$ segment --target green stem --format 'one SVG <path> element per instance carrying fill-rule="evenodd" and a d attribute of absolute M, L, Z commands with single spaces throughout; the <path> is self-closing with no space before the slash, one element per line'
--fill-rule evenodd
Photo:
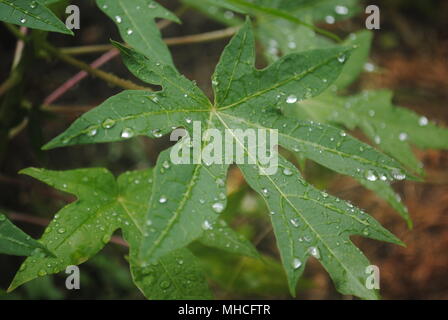
<path fill-rule="evenodd" d="M 239 27 L 232 27 L 224 29 L 210 32 L 193 35 L 183 36 L 181 37 L 165 38 L 164 41 L 167 45 L 172 46 L 208 42 L 228 38 L 234 35 L 238 31 Z M 76 55 L 87 54 L 107 51 L 116 48 L 111 45 L 93 45 L 91 46 L 83 46 L 75 47 L 61 48 L 60 51 L 65 54 Z"/>

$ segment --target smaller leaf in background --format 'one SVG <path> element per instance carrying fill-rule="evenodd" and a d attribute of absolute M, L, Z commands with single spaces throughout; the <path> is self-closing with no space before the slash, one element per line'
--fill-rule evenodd
<path fill-rule="evenodd" d="M 220 219 L 212 223 L 204 232 L 202 236 L 199 240 L 203 245 L 223 250 L 228 252 L 246 256 L 254 258 L 259 258 L 260 256 L 258 252 L 251 242 L 246 239 L 241 235 L 240 235 L 227 225 L 225 221 Z"/>
<path fill-rule="evenodd" d="M 392 92 L 385 90 L 377 91 L 367 91 L 351 97 L 344 97 L 328 94 L 309 100 L 301 102 L 296 110 L 298 117 L 311 117 L 317 121 L 342 125 L 351 130 L 359 128 L 381 149 L 398 160 L 414 172 L 421 174 L 423 173 L 422 165 L 414 155 L 410 146 L 412 144 L 420 148 L 448 149 L 448 130 L 438 126 L 431 122 L 425 117 L 417 114 L 410 110 L 392 105 Z"/>
<path fill-rule="evenodd" d="M 358 31 L 360 32 L 353 33 L 344 41 L 343 45 L 354 48 L 350 57 L 347 61 L 342 72 L 339 77 L 332 85 L 332 90 L 334 91 L 346 88 L 351 84 L 355 82 L 364 69 L 365 62 L 367 61 L 370 51 L 373 38 L 373 33 L 369 31 Z"/>
<path fill-rule="evenodd" d="M 73 35 L 73 32 L 67 28 L 65 24 L 56 17 L 51 10 L 46 7 L 39 0 L 0 0 L 0 21 L 3 21 L 21 26 L 48 31 L 60 32 L 61 33 Z"/>
<path fill-rule="evenodd" d="M 164 64 L 173 65 L 171 55 L 166 45 L 163 41 L 159 30 L 155 22 L 155 18 L 163 18 L 180 23 L 179 19 L 172 13 L 163 7 L 158 2 L 151 0 L 97 0 L 98 7 L 112 19 L 117 26 L 124 41 L 125 41 L 137 50 L 150 58 L 155 59 L 159 62 Z"/>
<path fill-rule="evenodd" d="M 4 214 L 0 213 L 0 254 L 4 254 L 22 256 L 30 256 L 41 251 L 50 254 L 43 244 L 33 239 L 28 235 L 21 230 L 8 220 Z"/>
<path fill-rule="evenodd" d="M 231 26 L 242 25 L 243 21 L 234 11 L 238 12 L 239 8 L 235 10 L 235 6 L 227 4 L 223 1 L 217 0 L 182 0 L 183 3 L 197 10 L 206 16 L 225 25 Z"/>

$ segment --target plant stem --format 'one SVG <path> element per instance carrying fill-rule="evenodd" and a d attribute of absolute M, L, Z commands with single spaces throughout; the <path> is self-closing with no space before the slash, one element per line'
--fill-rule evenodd
<path fill-rule="evenodd" d="M 21 59 L 25 45 L 25 41 L 20 39 L 17 42 L 15 52 L 11 70 L 14 70 L 15 68 L 19 63 Z M 25 27 L 21 27 L 19 32 L 25 36 L 26 36 L 27 32 L 28 29 Z"/>
<path fill-rule="evenodd" d="M 44 111 L 56 113 L 83 113 L 88 111 L 94 108 L 94 106 L 69 106 L 49 105 L 45 105 L 45 104 L 41 106 L 41 110 Z"/>
<path fill-rule="evenodd" d="M 230 27 L 225 29 L 199 34 L 180 37 L 166 38 L 164 40 L 167 45 L 172 46 L 199 43 L 208 42 L 216 40 L 224 39 L 232 36 L 238 31 L 239 27 Z M 112 49 L 115 47 L 111 45 L 103 44 L 105 45 L 82 46 L 76 47 L 68 47 L 60 49 L 62 53 L 73 55 L 77 55 L 88 54 L 107 51 Z"/>
<path fill-rule="evenodd" d="M 16 72 L 12 72 L 10 76 L 0 85 L 0 96 L 1 96 L 14 86 L 16 84 L 17 84 L 20 79 L 20 77 Z"/>
<path fill-rule="evenodd" d="M 5 27 L 17 38 L 23 41 L 26 41 L 26 35 L 22 34 L 18 28 L 8 23 L 4 23 Z"/>
<path fill-rule="evenodd" d="M 43 48 L 49 53 L 60 60 L 68 64 L 76 67 L 80 69 L 109 83 L 120 87 L 124 89 L 135 90 L 150 90 L 149 88 L 143 87 L 136 84 L 128 80 L 122 79 L 113 74 L 109 73 L 96 69 L 93 67 L 62 52 L 58 49 L 54 47 L 47 43 L 43 44 Z"/>
<path fill-rule="evenodd" d="M 69 90 L 82 80 L 88 76 L 88 73 L 85 71 L 81 71 L 61 85 L 46 98 L 44 100 L 43 105 L 51 105 L 55 101 L 62 96 Z M 90 67 L 95 69 L 100 67 L 113 58 L 119 55 L 119 51 L 116 49 L 107 52 L 93 62 Z"/>
<path fill-rule="evenodd" d="M 240 27 L 230 27 L 225 29 L 199 34 L 180 37 L 168 38 L 164 39 L 166 44 L 172 46 L 188 44 L 208 42 L 216 40 L 224 39 L 232 36 L 238 31 Z"/>

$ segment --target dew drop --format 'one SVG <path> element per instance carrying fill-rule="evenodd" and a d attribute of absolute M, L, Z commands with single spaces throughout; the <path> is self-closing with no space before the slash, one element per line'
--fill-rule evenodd
<path fill-rule="evenodd" d="M 27 20 L 25 18 L 21 18 L 20 21 L 20 23 L 24 24 L 24 22 L 25 24 Z"/>
<path fill-rule="evenodd" d="M 311 255 L 317 259 L 320 259 L 320 253 L 318 248 L 316 247 L 310 247 L 308 250 L 308 251 Z"/>
<path fill-rule="evenodd" d="M 97 127 L 95 126 L 93 126 L 87 129 L 88 130 L 87 133 L 88 136 L 91 137 L 95 136 L 98 132 Z"/>
<path fill-rule="evenodd" d="M 293 171 L 289 168 L 284 168 L 283 173 L 284 175 L 289 176 L 293 175 Z"/>
<path fill-rule="evenodd" d="M 219 202 L 212 204 L 212 208 L 216 213 L 220 213 L 223 212 L 224 208 L 224 204 Z"/>
<path fill-rule="evenodd" d="M 292 49 L 296 49 L 297 45 L 294 41 L 290 41 L 288 44 L 288 48 Z"/>
<path fill-rule="evenodd" d="M 372 182 L 377 180 L 378 179 L 374 172 L 370 170 L 367 170 L 365 176 L 368 181 L 372 181 Z"/>
<path fill-rule="evenodd" d="M 375 65 L 369 62 L 368 62 L 364 64 L 364 70 L 367 72 L 371 72 L 375 71 Z"/>
<path fill-rule="evenodd" d="M 164 196 L 162 196 L 161 198 L 160 196 L 159 203 L 163 204 L 167 202 L 168 199 Z"/>
<path fill-rule="evenodd" d="M 59 234 L 62 234 L 66 232 L 66 229 L 64 228 L 59 228 L 58 231 Z"/>
<path fill-rule="evenodd" d="M 428 125 L 429 121 L 427 117 L 423 116 L 419 118 L 419 124 L 420 126 L 424 126 Z"/>
<path fill-rule="evenodd" d="M 293 226 L 297 228 L 298 226 L 299 228 L 299 219 L 295 218 L 293 219 L 291 219 L 290 222 Z"/>
<path fill-rule="evenodd" d="M 169 169 L 170 167 L 170 165 L 168 161 L 166 160 L 165 160 L 162 165 L 164 167 L 162 168 Z"/>
<path fill-rule="evenodd" d="M 406 177 L 406 175 L 400 171 L 398 170 L 394 170 L 392 173 L 393 178 L 397 180 L 404 180 Z"/>
<path fill-rule="evenodd" d="M 294 257 L 292 265 L 294 269 L 299 269 L 301 267 L 302 263 L 300 260 L 301 259 L 295 258 Z"/>
<path fill-rule="evenodd" d="M 122 22 L 122 18 L 119 16 L 115 16 L 115 20 L 117 23 L 121 23 Z"/>
<path fill-rule="evenodd" d="M 399 140 L 401 141 L 405 141 L 409 138 L 408 137 L 407 133 L 400 133 L 399 136 Z"/>
<path fill-rule="evenodd" d="M 288 104 L 292 104 L 297 102 L 298 100 L 297 96 L 293 95 L 291 95 L 287 97 L 286 101 Z"/>
<path fill-rule="evenodd" d="M 349 13 L 349 9 L 347 7 L 339 5 L 338 4 L 335 8 L 335 12 L 340 15 L 347 15 Z"/>
<path fill-rule="evenodd" d="M 152 135 L 156 138 L 161 138 L 163 135 L 160 129 L 155 129 L 153 130 L 152 131 Z"/>
<path fill-rule="evenodd" d="M 129 128 L 125 128 L 121 133 L 121 138 L 123 138 L 128 139 L 133 137 L 134 135 L 134 134 L 133 130 Z"/>
<path fill-rule="evenodd" d="M 212 230 L 213 228 L 211 224 L 208 220 L 205 220 L 202 224 L 202 229 L 205 230 Z"/>
<path fill-rule="evenodd" d="M 266 197 L 270 196 L 269 195 L 269 193 L 268 189 L 264 188 L 261 190 L 263 195 Z"/>
<path fill-rule="evenodd" d="M 112 119 L 107 119 L 103 121 L 102 126 L 103 128 L 108 129 L 112 128 L 115 125 L 116 121 Z"/>
<path fill-rule="evenodd" d="M 328 24 L 333 24 L 335 23 L 335 19 L 334 17 L 329 15 L 330 16 L 326 16 L 325 18 L 325 22 Z"/>
<path fill-rule="evenodd" d="M 337 57 L 339 58 L 337 58 L 340 63 L 344 63 L 346 60 L 346 55 L 344 54 L 342 54 Z"/>
<path fill-rule="evenodd" d="M 216 183 L 218 187 L 224 187 L 225 183 L 223 179 L 219 178 L 217 180 L 216 178 Z"/>
<path fill-rule="evenodd" d="M 225 19 L 228 19 L 229 20 L 233 18 L 234 16 L 234 12 L 230 11 L 225 11 L 224 14 Z"/>
<path fill-rule="evenodd" d="M 128 29 L 126 33 L 128 34 L 126 35 L 132 35 L 133 34 L 133 30 L 132 29 Z"/>

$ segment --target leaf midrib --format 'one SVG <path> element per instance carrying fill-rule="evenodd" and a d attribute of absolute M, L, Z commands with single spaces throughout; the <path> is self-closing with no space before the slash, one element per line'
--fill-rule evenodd
<path fill-rule="evenodd" d="M 393 167 L 383 164 L 374 162 L 374 161 L 364 158 L 362 158 L 354 154 L 350 154 L 342 152 L 338 150 L 329 148 L 325 146 L 317 144 L 313 142 L 305 140 L 299 139 L 300 138 L 290 136 L 281 132 L 278 133 L 278 134 L 288 139 L 290 139 L 300 143 L 308 145 L 314 148 L 319 149 L 338 155 L 342 157 L 351 158 L 362 163 L 382 168 L 390 171 L 398 169 L 397 167 Z M 257 123 L 250 122 L 245 118 L 240 118 L 235 116 L 228 113 L 220 112 L 219 114 L 225 117 L 232 118 L 244 123 L 250 127 L 254 127 L 269 130 L 275 130 L 272 128 L 268 128 L 261 125 Z"/>
<path fill-rule="evenodd" d="M 330 246 L 320 237 L 320 235 L 294 205 L 287 196 L 269 175 L 266 175 L 267 179 L 269 179 L 271 183 L 277 190 L 283 199 L 284 198 L 293 209 L 302 219 L 305 223 L 327 249 L 335 259 L 341 265 L 343 269 L 345 269 L 352 279 L 354 279 L 357 285 L 364 289 L 364 287 L 360 284 L 358 280 L 338 257 L 334 252 Z M 234 137 L 246 151 L 249 156 L 254 160 L 259 168 L 261 168 L 257 160 L 250 152 L 241 141 L 239 141 L 234 135 Z M 220 117 L 218 113 L 216 113 L 218 118 L 221 122 L 226 128 L 230 129 L 226 122 Z M 294 247 L 294 242 L 291 238 L 290 233 L 288 233 L 290 240 Z M 285 219 L 284 214 L 282 218 Z M 289 230 L 289 224 L 287 230 Z"/>

